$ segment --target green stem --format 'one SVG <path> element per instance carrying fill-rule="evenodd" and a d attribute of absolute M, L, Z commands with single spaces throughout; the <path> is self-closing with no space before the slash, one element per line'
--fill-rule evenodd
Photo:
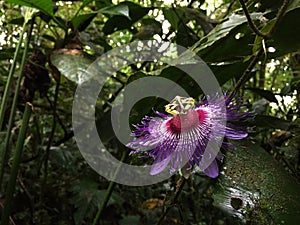
<path fill-rule="evenodd" d="M 23 119 L 21 127 L 16 146 L 13 158 L 13 162 L 10 175 L 6 193 L 5 198 L 4 206 L 1 219 L 1 225 L 8 225 L 9 221 L 10 211 L 12 204 L 13 196 L 15 188 L 18 171 L 22 153 L 22 151 L 26 135 L 26 133 L 31 114 L 31 105 L 28 103 L 26 103 Z"/>
<path fill-rule="evenodd" d="M 277 14 L 276 19 L 274 24 L 271 28 L 268 33 L 264 34 L 259 31 L 258 30 L 253 23 L 245 5 L 243 0 L 240 0 L 240 4 L 241 3 L 249 24 L 250 26 L 258 36 L 260 36 L 266 39 L 271 39 L 278 26 L 278 25 L 282 19 L 287 9 L 289 2 L 289 0 L 284 0 L 282 5 L 279 10 Z M 234 89 L 228 98 L 232 98 L 242 86 L 250 78 L 252 69 L 253 69 L 257 62 L 258 62 L 261 55 L 264 51 L 264 42 L 263 45 L 257 53 L 253 58 L 245 72 L 244 72 L 242 76 L 238 81 Z M 265 59 L 266 61 L 266 56 Z"/>
<path fill-rule="evenodd" d="M 43 191 L 45 190 L 45 186 L 47 185 L 48 167 L 48 164 L 50 152 L 50 148 L 51 148 L 55 133 L 57 121 L 56 123 L 57 116 L 56 118 L 56 112 L 58 97 L 60 84 L 60 80 L 58 80 L 56 84 L 54 100 L 53 107 L 53 120 L 52 127 L 49 139 L 46 150 L 44 164 L 44 175 L 42 187 L 42 193 L 41 197 L 45 196 L 44 195 Z M 48 100 L 50 101 L 49 97 Z"/>
<path fill-rule="evenodd" d="M 248 22 L 250 28 L 254 31 L 256 35 L 260 36 L 266 39 L 270 38 L 269 37 L 268 35 L 261 32 L 256 26 L 252 20 L 250 15 L 245 4 L 244 0 L 239 0 L 240 3 L 242 7 Z"/>
<path fill-rule="evenodd" d="M 116 184 L 114 181 L 110 181 L 109 184 L 108 189 L 107 189 L 103 200 L 100 207 L 99 208 L 97 213 L 95 217 L 92 225 L 97 225 L 100 218 L 102 214 L 104 209 L 105 209 L 110 198 L 112 194 L 114 188 Z M 124 162 L 126 159 L 129 153 L 129 151 L 127 150 L 125 151 L 124 151 L 121 159 L 120 162 Z M 119 172 L 121 167 L 121 163 L 120 163 L 115 172 L 114 177 L 116 177 L 117 176 Z"/>
<path fill-rule="evenodd" d="M 52 17 L 53 21 L 55 21 L 66 33 L 68 29 L 67 25 L 64 24 L 54 16 Z"/>
<path fill-rule="evenodd" d="M 254 68 L 256 64 L 259 60 L 261 55 L 262 55 L 263 51 L 263 47 L 261 47 L 257 53 L 252 59 L 252 60 L 247 68 L 244 72 L 240 79 L 238 80 L 237 84 L 236 84 L 234 89 L 231 93 L 228 98 L 230 99 L 234 97 L 238 91 L 245 83 L 251 76 L 252 69 Z"/>
<path fill-rule="evenodd" d="M 101 204 L 101 206 L 100 206 L 96 215 L 93 222 L 93 225 L 97 225 L 100 218 L 102 214 L 104 209 L 105 209 L 110 198 L 112 194 L 114 188 L 116 184 L 115 182 L 111 181 L 109 183 L 108 189 L 106 191 L 105 196 Z"/>
<path fill-rule="evenodd" d="M 20 49 L 25 31 L 26 31 L 26 23 L 24 23 L 22 28 L 22 32 L 21 32 L 17 47 L 16 48 L 13 59 L 13 62 L 10 68 L 10 69 L 7 81 L 5 88 L 4 94 L 1 102 L 0 113 L 0 130 L 2 129 L 5 113 L 10 92 L 12 82 L 13 78 L 13 74 L 17 63 L 17 59 Z"/>
<path fill-rule="evenodd" d="M 183 188 L 186 181 L 186 179 L 182 176 L 181 176 L 177 183 L 175 192 L 171 199 L 168 202 L 167 208 L 164 209 L 163 213 L 160 217 L 157 223 L 157 225 L 160 225 L 171 208 L 177 201 Z"/>
<path fill-rule="evenodd" d="M 287 9 L 289 4 L 289 0 L 284 0 L 284 1 L 278 12 L 276 16 L 276 20 L 275 22 L 269 31 L 267 35 L 271 37 L 273 35 L 276 30 L 278 26 L 278 25 L 282 19 Z"/>
<path fill-rule="evenodd" d="M 6 164 L 8 158 L 9 152 L 9 145 L 12 132 L 11 132 L 14 122 L 14 120 L 16 109 L 18 98 L 20 87 L 21 81 L 23 76 L 27 55 L 28 50 L 32 32 L 35 19 L 32 19 L 30 29 L 28 33 L 27 39 L 24 50 L 20 67 L 20 72 L 15 89 L 15 91 L 13 101 L 11 108 L 8 126 L 6 133 L 5 143 L 3 152 L 1 154 L 0 178 L 0 192 L 1 190 L 2 185 L 4 170 L 4 168 Z"/>

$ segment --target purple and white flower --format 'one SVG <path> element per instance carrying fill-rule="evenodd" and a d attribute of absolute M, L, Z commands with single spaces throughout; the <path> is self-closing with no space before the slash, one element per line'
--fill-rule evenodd
<path fill-rule="evenodd" d="M 158 117 L 145 116 L 139 125 L 134 125 L 135 129 L 132 133 L 134 140 L 130 142 L 127 146 L 135 150 L 130 154 L 141 154 L 154 160 L 150 174 L 155 175 L 160 173 L 169 165 L 171 174 L 183 169 L 189 173 L 197 166 L 202 169 L 201 164 L 206 161 L 205 156 L 215 157 L 209 162 L 211 163 L 202 170 L 206 175 L 213 178 L 217 177 L 219 173 L 218 165 L 216 159 L 220 161 L 224 158 L 222 154 L 214 155 L 214 153 L 210 154 L 203 154 L 207 151 L 211 151 L 207 148 L 208 142 L 216 143 L 216 146 L 228 147 L 232 145 L 222 139 L 226 139 L 239 140 L 248 137 L 247 128 L 237 124 L 237 122 L 244 121 L 252 117 L 252 113 L 248 112 L 241 112 L 243 106 L 240 101 L 235 101 L 226 97 L 221 100 L 215 97 L 209 101 L 200 101 L 196 104 L 189 107 L 182 111 L 175 109 L 173 115 L 167 115 L 159 112 L 155 112 Z"/>

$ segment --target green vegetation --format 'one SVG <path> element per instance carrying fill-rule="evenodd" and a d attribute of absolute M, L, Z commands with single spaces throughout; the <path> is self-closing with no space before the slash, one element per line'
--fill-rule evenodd
<path fill-rule="evenodd" d="M 191 224 L 195 225 L 222 224 L 298 224 L 300 212 L 300 117 L 300 26 L 300 0 L 216 0 L 162 1 L 76 0 L 70 1 L 0 0 L 0 200 L 0 224 L 44 225 L 117 224 Z M 76 145 L 72 124 L 72 105 L 77 85 L 87 78 L 83 74 L 95 60 L 110 50 L 137 40 L 153 40 L 171 42 L 190 49 L 206 63 L 214 73 L 224 92 L 231 96 L 242 97 L 248 109 L 256 113 L 255 118 L 246 125 L 252 128 L 246 141 L 235 141 L 236 151 L 224 152 L 225 160 L 220 165 L 221 175 L 214 180 L 201 173 L 194 173 L 186 181 L 177 173 L 169 179 L 154 185 L 142 187 L 131 187 L 111 182 L 100 176 L 87 164 Z M 111 107 L 127 85 L 139 78 L 155 76 L 168 79 L 179 84 L 191 97 L 198 99 L 202 97 L 202 91 L 187 74 L 173 66 L 151 62 L 144 62 L 128 66 L 113 74 L 106 80 L 97 100 L 96 109 L 96 123 L 100 138 L 112 155 L 129 164 L 144 165 L 146 160 L 128 155 L 128 149 L 120 143 L 114 133 L 110 120 Z M 154 97 L 148 97 L 135 104 L 131 111 L 128 123 L 137 125 L 145 115 L 153 115 L 153 109 L 163 112 L 167 101 Z"/>

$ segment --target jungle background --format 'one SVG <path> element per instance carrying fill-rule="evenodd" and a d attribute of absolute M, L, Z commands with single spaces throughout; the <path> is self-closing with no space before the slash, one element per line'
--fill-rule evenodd
<path fill-rule="evenodd" d="M 96 0 L 61 1 L 7 0 L 0 2 L 0 98 L 1 102 L 0 139 L 0 202 L 1 224 L 71 225 L 88 224 L 192 224 L 196 225 L 261 224 L 297 224 L 300 220 L 300 125 L 299 121 L 300 89 L 300 0 L 222 0 L 158 1 L 148 0 L 140 1 Z M 224 151 L 225 159 L 220 166 L 222 172 L 218 178 L 210 179 L 200 172 L 192 174 L 178 194 L 175 190 L 179 174 L 159 184 L 142 187 L 131 187 L 110 182 L 93 171 L 85 161 L 77 147 L 72 129 L 72 107 L 73 97 L 80 78 L 80 71 L 84 71 L 95 59 L 112 49 L 137 40 L 154 40 L 171 42 L 193 50 L 211 69 L 225 92 L 242 96 L 248 109 L 257 115 L 248 125 L 251 131 L 246 141 L 235 141 L 236 152 Z M 105 130 L 102 140 L 113 155 L 120 159 L 126 148 L 117 141 L 110 124 L 110 108 L 117 96 L 131 82 L 140 77 L 160 76 L 178 83 L 193 97 L 198 99 L 202 92 L 185 73 L 171 66 L 159 65 L 151 61 L 127 67 L 110 76 L 100 94 L 97 103 L 96 122 L 99 130 Z M 153 106 L 157 110 L 163 110 L 164 100 L 152 97 L 144 99 L 134 106 L 133 112 L 129 120 L 130 124 L 136 124 L 146 115 L 151 115 Z M 126 163 L 136 163 L 137 158 L 127 157 Z"/>

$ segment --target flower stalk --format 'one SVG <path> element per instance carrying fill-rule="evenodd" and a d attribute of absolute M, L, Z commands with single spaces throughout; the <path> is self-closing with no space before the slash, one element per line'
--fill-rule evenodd
<path fill-rule="evenodd" d="M 22 152 L 26 135 L 26 133 L 32 111 L 31 108 L 32 107 L 30 103 L 26 103 L 25 109 L 24 113 L 21 127 L 20 132 L 18 136 L 17 142 L 15 150 L 13 157 L 13 161 L 8 183 L 6 191 L 4 206 L 1 218 L 1 225 L 8 225 L 10 212 L 13 200 L 13 195 L 15 188 L 17 176 L 21 159 Z"/>
<path fill-rule="evenodd" d="M 158 221 L 157 224 L 158 225 L 162 224 L 163 221 L 165 217 L 173 205 L 176 204 L 187 179 L 186 179 L 182 176 L 180 176 L 179 180 L 177 182 L 176 188 L 175 192 L 173 196 L 172 195 L 169 201 L 168 199 L 168 205 L 164 208 L 163 212 Z"/>
<path fill-rule="evenodd" d="M 7 162 L 9 154 L 9 147 L 12 131 L 13 124 L 16 111 L 19 92 L 22 78 L 23 77 L 24 69 L 26 62 L 27 54 L 31 37 L 32 32 L 34 24 L 34 19 L 31 20 L 31 25 L 29 31 L 27 32 L 28 34 L 22 58 L 20 68 L 20 73 L 18 77 L 16 85 L 12 104 L 6 133 L 4 149 L 1 154 L 0 179 L 0 190 L 1 190 L 4 172 L 4 168 Z M 12 78 L 9 78 L 8 82 L 7 82 L 3 100 L 2 100 L 3 107 L 1 105 L 1 111 L 2 109 L 1 113 L 1 117 L 3 112 L 3 120 L 4 118 L 5 111 L 6 105 L 6 103 L 8 99 L 8 93 L 10 92 L 9 88 L 10 88 Z M 12 68 L 16 66 L 16 59 L 14 59 L 13 64 L 11 67 Z M 23 28 L 24 32 L 26 31 L 25 27 Z M 20 44 L 23 41 L 19 41 Z M 23 33 L 21 36 L 23 37 Z"/>
<path fill-rule="evenodd" d="M 102 202 L 94 219 L 92 225 L 96 225 L 98 224 L 101 217 L 103 213 L 103 212 L 107 205 L 112 194 L 116 184 L 114 181 L 110 181 L 104 197 Z M 129 152 L 126 148 L 126 150 L 122 149 L 124 150 L 121 158 L 120 163 L 115 172 L 114 177 L 116 177 L 117 176 L 119 172 L 121 167 L 121 164 L 123 161 L 124 163 L 127 158 L 129 154 Z"/>

